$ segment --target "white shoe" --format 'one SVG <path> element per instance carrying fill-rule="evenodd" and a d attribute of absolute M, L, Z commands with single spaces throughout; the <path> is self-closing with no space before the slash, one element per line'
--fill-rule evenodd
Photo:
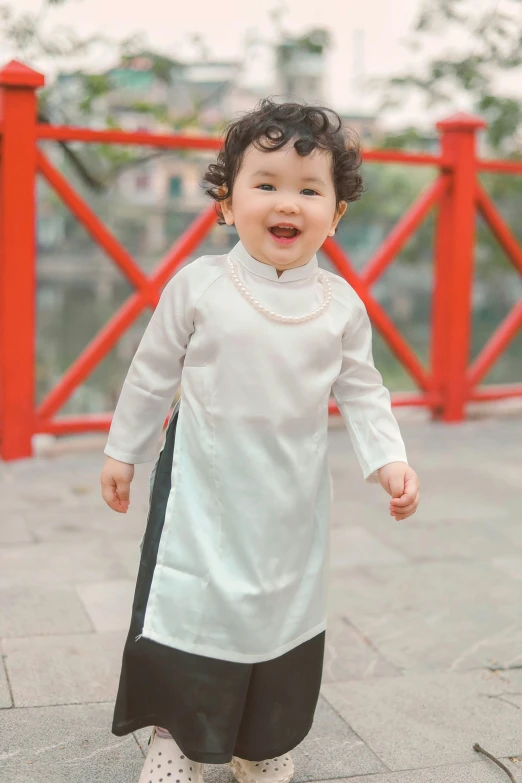
<path fill-rule="evenodd" d="M 230 764 L 232 771 L 238 783 L 272 783 L 288 783 L 292 778 L 294 774 L 294 764 L 291 756 L 289 754 L 275 758 L 259 762 L 248 761 L 234 756 Z"/>
<path fill-rule="evenodd" d="M 186 757 L 172 738 L 168 739 L 158 737 L 154 727 L 149 744 L 149 748 L 141 775 L 138 783 L 204 783 L 202 774 L 203 764 L 192 761 Z"/>

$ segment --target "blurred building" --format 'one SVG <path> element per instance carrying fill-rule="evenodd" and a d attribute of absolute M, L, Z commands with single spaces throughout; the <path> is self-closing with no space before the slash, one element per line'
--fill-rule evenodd
<path fill-rule="evenodd" d="M 327 30 L 315 29 L 299 37 L 282 36 L 274 52 L 276 61 L 275 82 L 260 89 L 242 85 L 243 65 L 241 61 L 202 60 L 188 63 L 149 51 L 130 57 L 123 57 L 117 65 L 102 74 L 60 73 L 49 92 L 46 109 L 51 122 L 75 124 L 97 128 L 111 126 L 133 131 L 220 135 L 227 121 L 253 108 L 260 99 L 267 95 L 301 99 L 311 103 L 326 103 L 326 58 L 330 40 Z M 166 246 L 170 237 L 181 230 L 208 202 L 200 183 L 203 170 L 216 153 L 116 148 L 102 154 L 88 145 L 71 145 L 79 165 L 69 172 L 76 177 L 87 198 L 91 198 L 87 177 L 82 175 L 82 168 L 95 180 L 107 182 L 111 200 L 111 215 L 124 226 L 128 244 L 138 243 L 144 256 L 154 256 Z M 67 222 L 42 190 L 40 201 L 39 243 L 42 250 L 50 250 L 62 244 L 67 230 Z M 343 114 L 344 123 L 354 128 L 365 144 L 371 144 L 379 132 L 375 117 L 356 111 Z M 54 152 L 56 162 L 71 167 L 71 161 L 60 160 L 60 150 Z M 140 224 L 139 239 L 134 236 Z"/>
<path fill-rule="evenodd" d="M 95 127 L 109 123 L 130 130 L 150 130 L 195 128 L 207 132 L 219 132 L 223 123 L 239 110 L 248 110 L 261 95 L 252 90 L 241 86 L 242 62 L 207 61 L 184 63 L 154 53 L 146 52 L 138 56 L 123 58 L 120 63 L 103 74 L 67 73 L 59 74 L 49 93 L 48 106 L 54 120 L 76 122 Z M 86 92 L 92 95 L 87 106 L 85 99 Z"/>
<path fill-rule="evenodd" d="M 275 92 L 285 98 L 297 98 L 313 103 L 323 103 L 326 98 L 326 62 L 325 57 L 330 41 L 328 30 L 321 29 L 314 29 L 305 35 L 297 37 L 285 36 L 276 47 L 276 77 Z"/>

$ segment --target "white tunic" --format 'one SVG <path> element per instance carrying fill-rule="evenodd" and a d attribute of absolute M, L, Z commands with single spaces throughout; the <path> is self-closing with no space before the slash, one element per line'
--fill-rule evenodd
<path fill-rule="evenodd" d="M 172 467 L 172 483 L 142 636 L 181 650 L 232 661 L 251 663 L 273 659 L 325 630 L 330 483 L 327 455 L 328 400 L 333 390 L 366 480 L 376 480 L 376 470 L 391 461 L 406 461 L 406 453 L 385 386 L 372 360 L 370 323 L 363 302 L 344 279 L 327 271 L 334 295 L 329 308 L 314 320 L 291 325 L 268 319 L 240 294 L 230 275 L 226 255 L 202 257 L 184 267 L 167 284 L 130 367 L 115 413 L 105 451 L 112 458 L 133 464 L 155 459 L 161 428 L 180 382 L 181 400 Z M 256 261 L 239 242 L 232 251 L 241 281 L 259 302 L 281 315 L 299 316 L 317 309 L 325 299 L 316 256 L 305 265 L 285 271 L 278 279 L 276 268 Z"/>

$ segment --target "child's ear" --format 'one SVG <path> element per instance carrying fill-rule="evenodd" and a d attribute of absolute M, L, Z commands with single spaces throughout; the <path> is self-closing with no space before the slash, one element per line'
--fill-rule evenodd
<path fill-rule="evenodd" d="M 340 220 L 345 213 L 347 208 L 347 202 L 341 201 L 337 207 L 332 225 L 330 231 L 328 232 L 328 236 L 334 236 L 338 224 Z"/>
<path fill-rule="evenodd" d="M 227 198 L 219 202 L 225 223 L 230 226 L 234 225 L 234 220 L 232 206 L 232 201 L 231 197 L 227 197 Z M 227 189 L 223 186 L 219 191 L 220 196 L 227 194 Z"/>

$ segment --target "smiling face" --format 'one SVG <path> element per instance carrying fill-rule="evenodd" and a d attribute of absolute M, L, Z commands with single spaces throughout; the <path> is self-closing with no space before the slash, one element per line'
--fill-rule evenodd
<path fill-rule="evenodd" d="M 310 155 L 302 156 L 297 153 L 292 142 L 278 150 L 264 152 L 250 145 L 245 152 L 241 166 L 233 185 L 232 197 L 221 203 L 223 216 L 227 225 L 235 225 L 240 238 L 247 251 L 258 261 L 271 265 L 282 271 L 308 263 L 323 243 L 327 236 L 333 235 L 339 221 L 346 209 L 346 203 L 342 201 L 337 210 L 330 152 L 315 149 Z"/>

